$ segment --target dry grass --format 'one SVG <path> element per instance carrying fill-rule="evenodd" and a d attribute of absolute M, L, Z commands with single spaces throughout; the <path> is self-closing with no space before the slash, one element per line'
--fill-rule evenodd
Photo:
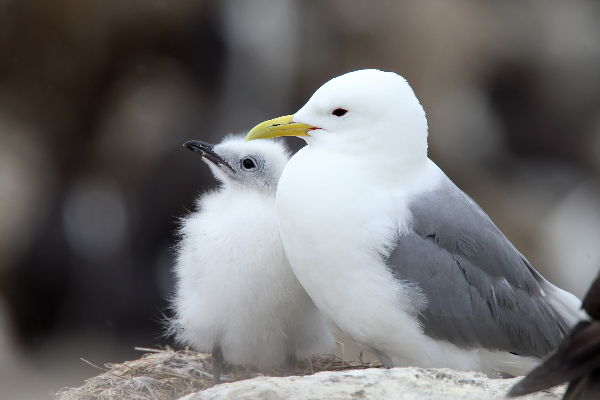
<path fill-rule="evenodd" d="M 78 388 L 64 388 L 55 395 L 56 400 L 174 400 L 191 393 L 213 387 L 211 355 L 196 352 L 188 349 L 176 351 L 168 347 L 164 350 L 138 349 L 149 352 L 139 359 L 118 364 L 105 364 L 104 373 L 87 380 L 85 384 Z M 380 363 L 347 362 L 336 356 L 314 356 L 309 360 L 298 363 L 297 375 L 308 375 L 322 371 L 336 371 L 350 369 L 381 367 Z M 283 376 L 283 369 L 259 370 L 255 368 L 225 365 L 221 382 L 230 382 L 253 378 L 259 376 Z"/>

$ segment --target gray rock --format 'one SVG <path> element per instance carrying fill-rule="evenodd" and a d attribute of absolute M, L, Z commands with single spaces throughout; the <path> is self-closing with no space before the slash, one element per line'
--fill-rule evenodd
<path fill-rule="evenodd" d="M 503 399 L 508 390 L 521 378 L 507 379 L 490 379 L 481 373 L 471 372 L 464 372 L 447 369 L 395 368 L 391 369 L 375 369 L 321 372 L 314 375 L 301 377 L 261 377 L 218 386 L 204 391 L 186 396 L 179 400 L 216 400 L 220 399 L 239 400 L 261 399 L 274 400 L 309 400 L 325 399 L 330 400 L 365 399 L 411 400 L 444 399 Z M 540 392 L 521 398 L 526 400 L 537 399 L 560 399 L 566 388 L 562 386 L 552 390 Z"/>

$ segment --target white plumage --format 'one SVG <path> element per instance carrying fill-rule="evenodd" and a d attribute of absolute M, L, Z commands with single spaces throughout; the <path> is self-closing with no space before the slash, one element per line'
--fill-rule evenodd
<path fill-rule="evenodd" d="M 343 75 L 324 84 L 295 115 L 264 122 L 249 132 L 247 140 L 280 136 L 302 136 L 308 144 L 289 161 L 281 177 L 277 193 L 277 205 L 281 236 L 288 258 L 297 277 L 321 311 L 345 333 L 374 354 L 387 366 L 449 367 L 462 370 L 479 370 L 491 376 L 522 375 L 538 363 L 543 356 L 556 347 L 578 316 L 579 301 L 572 295 L 553 286 L 537 273 L 476 204 L 453 184 L 427 156 L 427 123 L 424 111 L 407 82 L 397 74 L 373 70 L 362 70 Z"/>
<path fill-rule="evenodd" d="M 193 141 L 185 143 L 187 147 L 200 153 L 221 185 L 218 189 L 204 194 L 197 201 L 197 210 L 182 220 L 176 266 L 177 286 L 173 304 L 175 315 L 173 328 L 179 341 L 203 352 L 215 352 L 218 360 L 220 349 L 225 360 L 233 364 L 254 365 L 260 367 L 275 367 L 285 363 L 289 373 L 295 369 L 295 359 L 305 359 L 311 355 L 330 351 L 334 343 L 330 325 L 299 283 L 288 263 L 280 239 L 275 206 L 275 196 L 278 179 L 290 155 L 282 142 L 256 142 L 251 145 L 245 144 L 242 137 L 230 137 L 214 147 L 206 143 Z"/>

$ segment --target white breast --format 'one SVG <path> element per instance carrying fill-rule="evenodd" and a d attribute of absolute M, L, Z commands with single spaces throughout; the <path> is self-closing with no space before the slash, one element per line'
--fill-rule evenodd
<path fill-rule="evenodd" d="M 289 260 L 296 275 L 319 309 L 343 331 L 364 347 L 382 355 L 400 347 L 407 360 L 423 357 L 415 348 L 422 337 L 418 321 L 413 317 L 416 308 L 408 298 L 417 296 L 415 289 L 402 284 L 393 278 L 382 259 L 390 251 L 398 232 L 407 228 L 402 224 L 410 222 L 410 214 L 401 198 L 402 194 L 392 195 L 390 190 L 386 190 L 369 181 L 369 176 L 353 166 L 353 160 L 304 148 L 289 162 L 280 180 L 277 196 L 278 213 L 282 240 Z"/>
<path fill-rule="evenodd" d="M 235 364 L 249 364 L 261 366 L 276 366 L 283 363 L 287 355 L 292 354 L 301 359 L 311 354 L 326 351 L 334 343 L 329 325 L 300 285 L 288 264 L 280 239 L 273 199 L 255 192 L 241 191 L 228 193 L 215 193 L 202 199 L 202 211 L 192 215 L 183 226 L 183 240 L 177 263 L 178 291 L 175 303 L 180 321 L 185 329 L 182 335 L 184 341 L 201 351 L 211 352 L 214 344 L 220 344 L 226 360 Z"/>

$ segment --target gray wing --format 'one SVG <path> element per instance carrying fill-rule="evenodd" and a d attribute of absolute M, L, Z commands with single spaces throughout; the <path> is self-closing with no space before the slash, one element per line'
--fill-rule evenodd
<path fill-rule="evenodd" d="M 406 235 L 399 237 L 398 244 L 389 257 L 388 263 L 396 278 L 417 284 L 427 297 L 428 305 L 419 315 L 425 334 L 436 339 L 450 342 L 464 349 L 481 347 L 492 350 L 508 351 L 516 354 L 543 357 L 559 345 L 569 326 L 559 312 L 551 306 L 540 286 L 544 280 L 514 247 L 475 202 L 448 180 L 440 189 L 420 195 L 411 200 L 409 207 L 413 215 L 412 230 Z"/>

